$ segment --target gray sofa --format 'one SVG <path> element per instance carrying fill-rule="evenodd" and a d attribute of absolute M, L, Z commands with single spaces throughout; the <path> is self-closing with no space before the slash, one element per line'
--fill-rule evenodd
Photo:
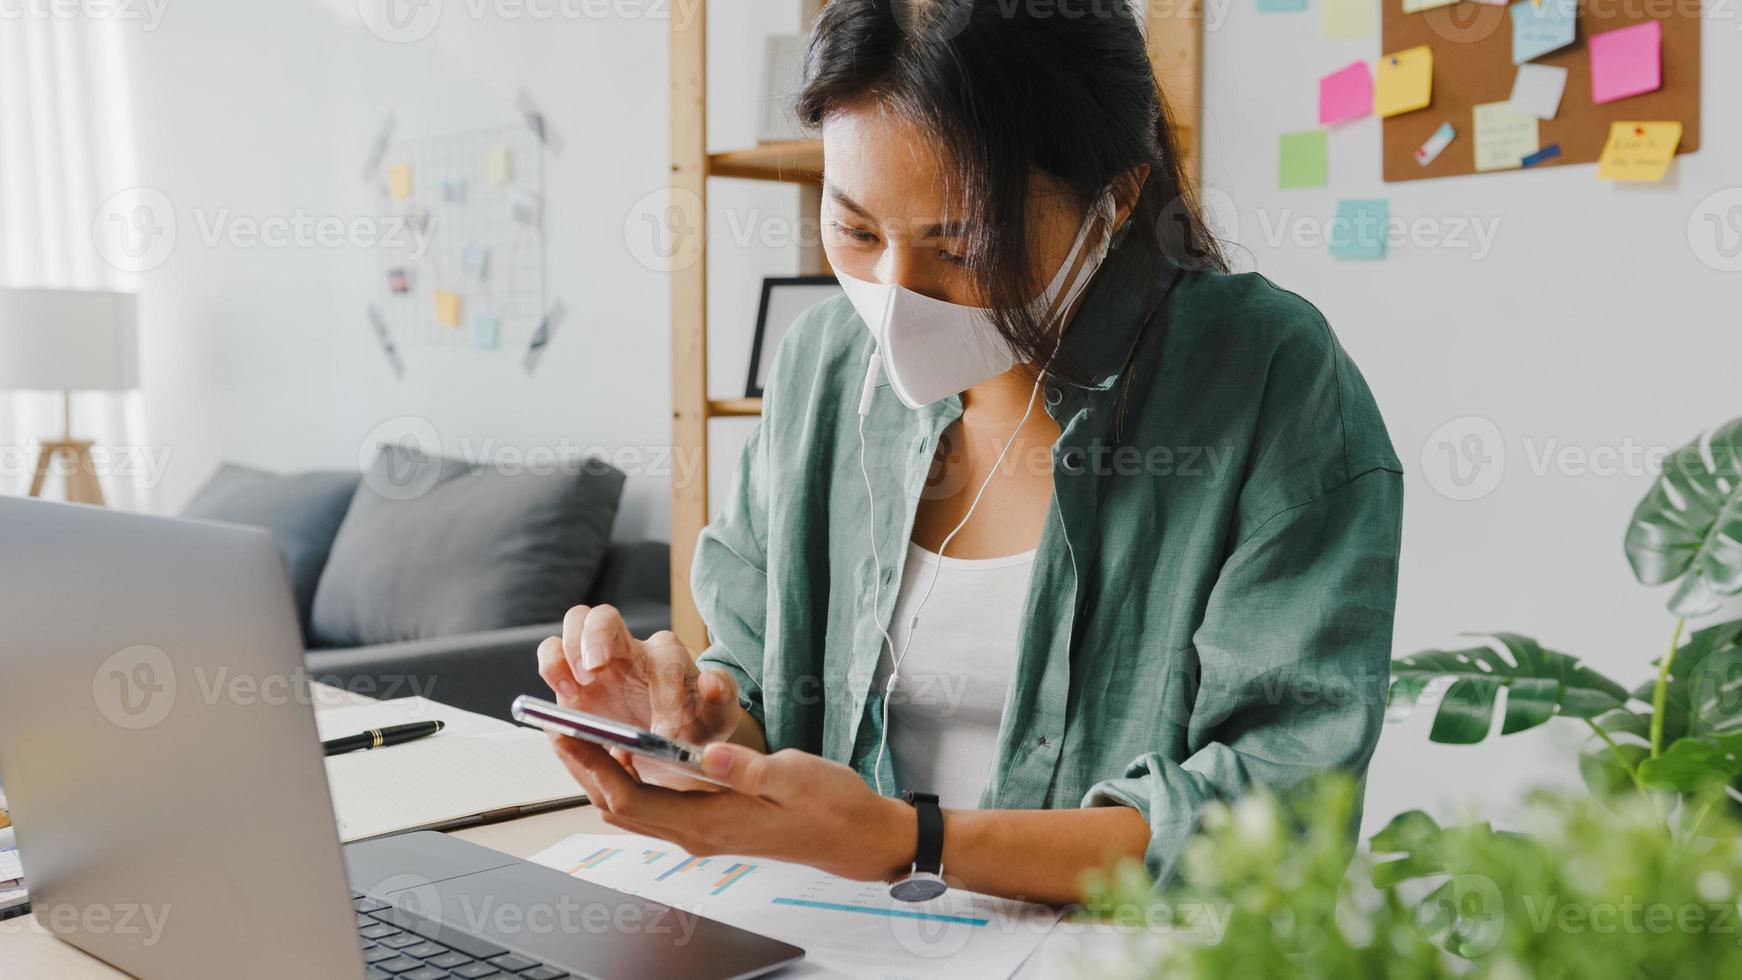
<path fill-rule="evenodd" d="M 501 472 L 385 446 L 364 474 L 327 472 L 279 475 L 226 463 L 192 499 L 182 516 L 266 527 L 284 554 L 307 650 L 306 664 L 313 679 L 381 699 L 417 694 L 502 719 L 515 695 L 549 693 L 536 671 L 536 647 L 545 637 L 560 634 L 562 613 L 575 603 L 616 605 L 634 634 L 642 637 L 670 626 L 669 549 L 664 542 L 610 540 L 624 475 L 600 461 L 588 460 L 554 473 Z"/>

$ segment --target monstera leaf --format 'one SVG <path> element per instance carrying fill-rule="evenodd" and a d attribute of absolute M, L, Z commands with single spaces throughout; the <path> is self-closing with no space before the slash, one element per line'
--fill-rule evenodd
<path fill-rule="evenodd" d="M 1675 653 L 1667 683 L 1663 717 L 1663 735 L 1666 743 L 1688 736 L 1719 734 L 1742 729 L 1742 621 L 1734 621 L 1695 632 Z M 1653 700 L 1655 682 L 1646 682 L 1634 690 L 1633 697 L 1648 704 Z"/>
<path fill-rule="evenodd" d="M 1440 678 L 1454 678 L 1442 700 L 1430 734 L 1432 742 L 1468 745 L 1482 741 L 1491 730 L 1496 698 L 1503 687 L 1508 694 L 1501 734 L 1511 734 L 1536 727 L 1555 716 L 1592 719 L 1624 708 L 1628 698 L 1627 690 L 1566 654 L 1546 649 L 1531 638 L 1509 633 L 1493 634 L 1506 654 L 1487 646 L 1448 651 L 1430 650 L 1392 663 L 1391 703 L 1419 702 L 1428 686 Z"/>
<path fill-rule="evenodd" d="M 1742 773 L 1742 732 L 1724 736 L 1683 738 L 1676 741 L 1660 756 L 1640 762 L 1638 769 L 1641 782 L 1645 785 L 1689 795 L 1697 794 L 1734 782 Z"/>
<path fill-rule="evenodd" d="M 1682 580 L 1670 601 L 1670 610 L 1685 619 L 1714 612 L 1724 598 L 1742 593 L 1742 419 L 1736 419 L 1665 458 L 1661 477 L 1634 513 L 1625 540 L 1626 554 L 1638 580 L 1649 586 Z"/>

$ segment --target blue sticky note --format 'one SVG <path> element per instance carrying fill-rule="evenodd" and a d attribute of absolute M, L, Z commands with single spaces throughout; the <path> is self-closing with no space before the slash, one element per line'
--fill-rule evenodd
<path fill-rule="evenodd" d="M 1541 148 L 1538 152 L 1522 157 L 1521 166 L 1527 168 L 1534 166 L 1559 157 L 1561 153 L 1560 143 L 1553 143 Z"/>
<path fill-rule="evenodd" d="M 1383 259 L 1386 253 L 1389 217 L 1389 203 L 1387 199 L 1355 199 L 1340 201 L 1336 218 L 1332 222 L 1328 233 L 1329 251 L 1333 257 L 1341 259 Z"/>
<path fill-rule="evenodd" d="M 1575 39 L 1579 0 L 1541 0 L 1540 4 L 1530 0 L 1518 0 L 1509 7 L 1513 30 L 1512 59 L 1515 64 L 1522 64 L 1541 56 L 1572 44 Z"/>
<path fill-rule="evenodd" d="M 473 319 L 472 337 L 474 348 L 485 350 L 495 349 L 499 346 L 500 332 L 500 325 L 499 318 L 494 316 L 476 315 Z"/>
<path fill-rule="evenodd" d="M 1259 12 L 1267 13 L 1290 12 L 1297 12 L 1306 10 L 1308 5 L 1307 0 L 1257 0 L 1257 8 Z"/>

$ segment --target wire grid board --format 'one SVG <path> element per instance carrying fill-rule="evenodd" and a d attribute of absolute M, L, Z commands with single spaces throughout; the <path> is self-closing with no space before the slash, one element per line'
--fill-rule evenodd
<path fill-rule="evenodd" d="M 395 142 L 384 153 L 376 181 L 378 213 L 402 229 L 400 235 L 383 234 L 378 252 L 378 307 L 392 337 L 402 346 L 524 349 L 536 329 L 545 310 L 545 240 L 543 228 L 543 149 L 537 135 L 522 125 Z M 438 291 L 458 296 L 456 324 L 445 325 L 438 314 Z M 395 176 L 410 183 L 409 194 L 396 198 Z M 494 162 L 506 154 L 506 180 Z"/>

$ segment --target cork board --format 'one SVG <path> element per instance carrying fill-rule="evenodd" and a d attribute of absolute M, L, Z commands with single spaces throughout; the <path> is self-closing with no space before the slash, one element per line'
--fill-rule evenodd
<path fill-rule="evenodd" d="M 1539 122 L 1540 145 L 1560 144 L 1561 156 L 1529 168 L 1538 169 L 1598 161 L 1613 121 L 1682 121 L 1684 130 L 1678 153 L 1697 151 L 1700 140 L 1700 0 L 1581 0 L 1575 43 L 1531 62 L 1568 68 L 1568 79 L 1557 117 Z M 1383 119 L 1383 178 L 1388 182 L 1475 174 L 1473 106 L 1509 99 L 1517 67 L 1512 62 L 1512 25 L 1508 8 L 1464 1 L 1418 13 L 1403 14 L 1402 0 L 1382 0 L 1382 55 L 1426 44 L 1434 53 L 1432 102 L 1428 108 Z M 1662 87 L 1656 91 L 1600 105 L 1592 103 L 1587 39 L 1592 35 L 1656 19 L 1662 22 Z M 1444 121 L 1456 128 L 1456 138 L 1432 164 L 1421 166 L 1414 154 Z"/>

